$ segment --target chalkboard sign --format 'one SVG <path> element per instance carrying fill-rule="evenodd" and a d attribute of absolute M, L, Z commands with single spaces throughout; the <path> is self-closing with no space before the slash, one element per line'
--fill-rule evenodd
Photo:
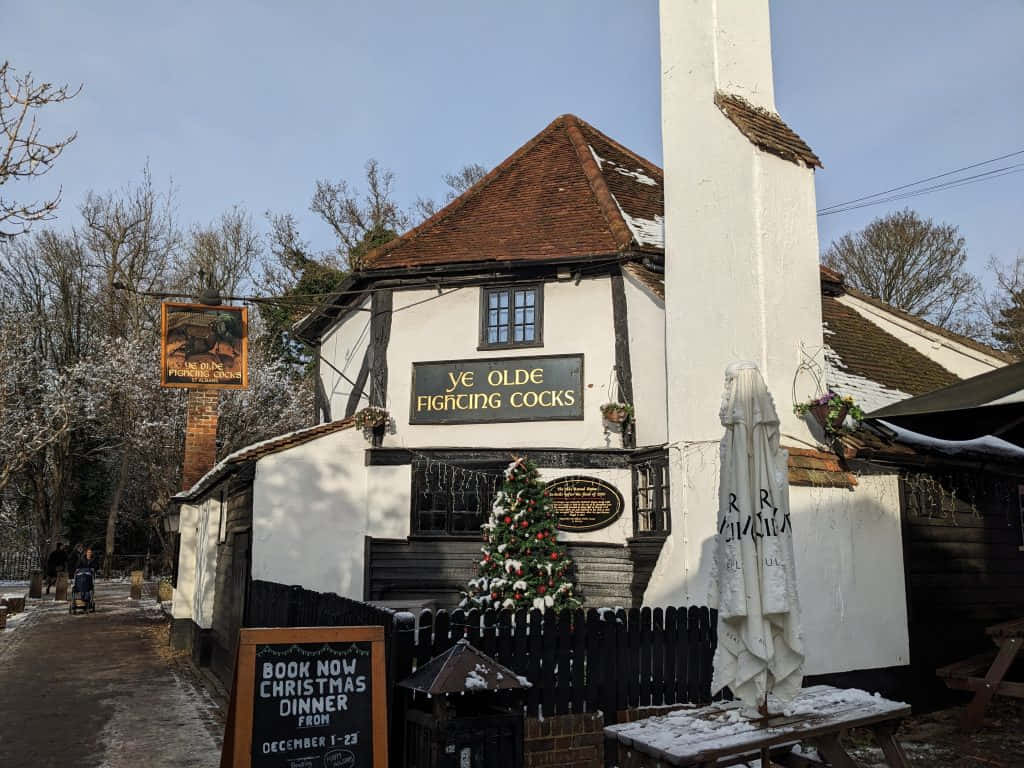
<path fill-rule="evenodd" d="M 384 637 L 383 627 L 242 629 L 235 677 L 221 766 L 235 768 L 385 768 L 387 761 Z"/>
<path fill-rule="evenodd" d="M 614 523 L 622 514 L 624 503 L 621 493 L 612 485 L 598 478 L 582 476 L 564 476 L 551 481 L 544 487 L 558 516 L 558 529 L 569 532 L 582 532 L 598 530 Z"/>

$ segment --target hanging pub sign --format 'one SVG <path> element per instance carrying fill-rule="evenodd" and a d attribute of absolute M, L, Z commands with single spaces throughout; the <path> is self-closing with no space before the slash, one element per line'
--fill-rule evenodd
<path fill-rule="evenodd" d="M 445 424 L 568 420 L 583 420 L 583 354 L 549 356 L 495 358 L 413 363 L 410 424 Z"/>
<path fill-rule="evenodd" d="M 174 303 L 166 302 L 162 304 L 161 329 L 161 386 L 168 387 L 203 389 L 243 389 L 247 387 L 248 350 L 247 343 L 247 311 L 245 307 Z"/>
<path fill-rule="evenodd" d="M 387 768 L 387 716 L 383 627 L 242 629 L 220 768 Z"/>
<path fill-rule="evenodd" d="M 598 478 L 582 476 L 564 476 L 548 482 L 545 487 L 548 497 L 558 516 L 558 529 L 567 532 L 582 532 L 598 530 L 614 523 L 620 516 L 624 508 L 624 500 L 622 494 L 612 485 Z"/>

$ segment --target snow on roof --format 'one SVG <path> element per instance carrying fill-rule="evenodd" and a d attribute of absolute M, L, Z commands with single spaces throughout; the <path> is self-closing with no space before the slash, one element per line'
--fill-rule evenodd
<path fill-rule="evenodd" d="M 987 454 L 1003 458 L 1024 459 L 1024 449 L 1018 446 L 996 437 L 990 436 L 964 441 L 954 441 L 939 439 L 917 433 L 883 420 L 878 420 L 887 428 L 894 432 L 896 441 L 913 447 L 949 455 L 970 454 Z"/>
<path fill-rule="evenodd" d="M 195 500 L 232 470 L 234 466 L 257 460 L 267 455 L 285 450 L 312 441 L 322 436 L 353 427 L 355 422 L 350 418 L 333 421 L 303 429 L 251 444 L 230 454 L 216 464 L 195 483 L 192 487 L 173 496 L 171 501 L 181 503 Z"/>
<path fill-rule="evenodd" d="M 825 358 L 828 365 L 828 386 L 839 394 L 851 396 L 866 413 L 910 397 L 910 395 L 897 389 L 887 387 L 872 380 L 856 374 L 849 370 L 836 351 L 826 344 L 824 348 Z M 824 331 L 827 336 L 834 333 L 826 327 Z"/>

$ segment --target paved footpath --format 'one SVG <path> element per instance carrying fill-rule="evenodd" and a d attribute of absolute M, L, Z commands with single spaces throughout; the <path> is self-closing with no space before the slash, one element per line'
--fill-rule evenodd
<path fill-rule="evenodd" d="M 0 633 L 0 766 L 24 766 L 34 768 L 66 768 L 79 765 L 94 768 L 214 768 L 219 765 L 222 725 L 217 718 L 216 705 L 192 675 L 186 659 L 167 648 L 167 623 L 154 600 L 130 601 L 128 584 L 99 584 L 96 613 L 69 616 L 66 603 L 55 604 L 52 600 L 30 601 L 29 611 L 15 629 Z"/>

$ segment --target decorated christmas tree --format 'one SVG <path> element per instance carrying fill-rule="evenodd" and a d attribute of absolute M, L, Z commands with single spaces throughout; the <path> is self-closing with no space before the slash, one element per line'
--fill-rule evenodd
<path fill-rule="evenodd" d="M 494 608 L 552 608 L 557 611 L 580 606 L 580 601 L 574 593 L 574 585 L 566 578 L 572 562 L 557 539 L 557 516 L 534 464 L 523 457 L 517 457 L 504 472 L 504 484 L 488 522 L 482 526 L 485 543 L 481 550 L 483 555 L 478 565 L 478 577 L 469 581 L 462 602 L 463 607 Z"/>

